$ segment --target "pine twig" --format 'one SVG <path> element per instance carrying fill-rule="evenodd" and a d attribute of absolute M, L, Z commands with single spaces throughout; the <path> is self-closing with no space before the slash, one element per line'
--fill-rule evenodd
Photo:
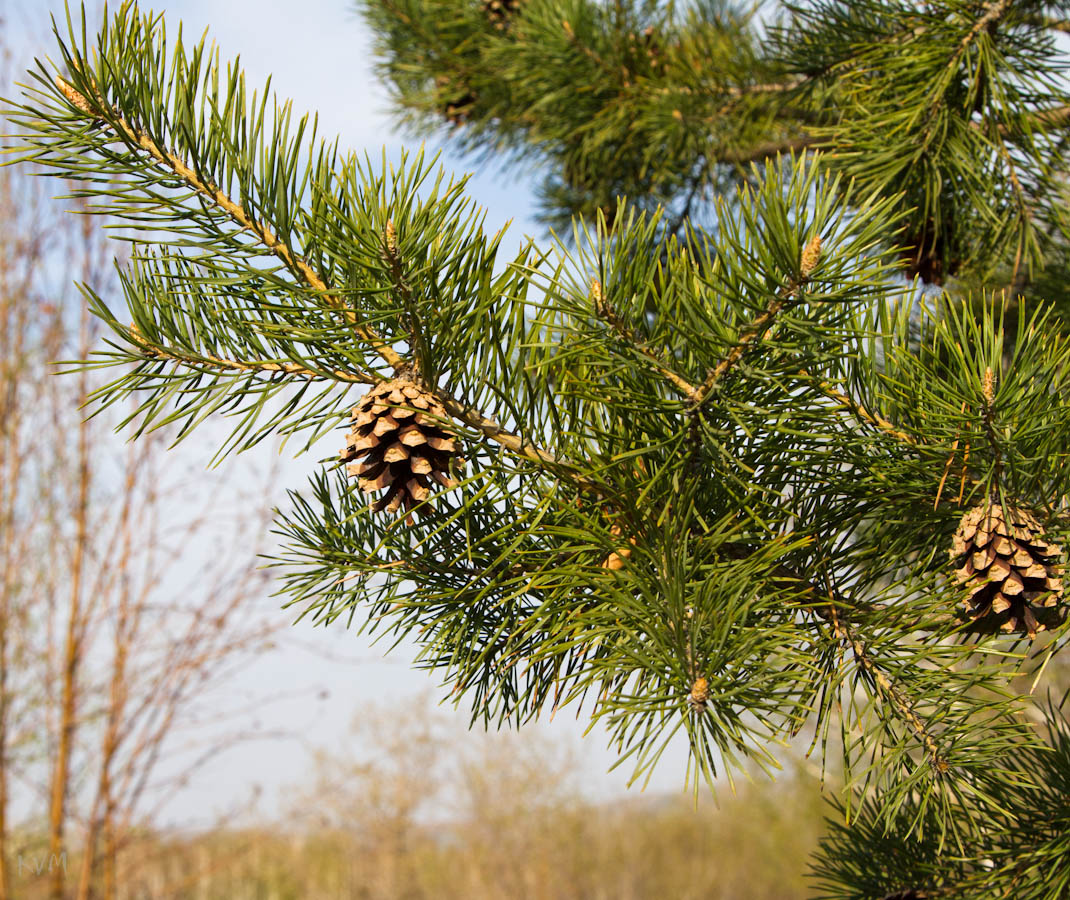
<path fill-rule="evenodd" d="M 269 250 L 301 281 L 319 293 L 328 305 L 342 312 L 357 336 L 396 371 L 405 367 L 404 359 L 368 325 L 360 322 L 355 312 L 347 307 L 342 299 L 333 295 L 325 281 L 304 258 L 296 254 L 267 224 L 256 219 L 244 207 L 199 173 L 177 154 L 162 149 L 150 135 L 134 127 L 117 110 L 96 97 L 90 99 L 57 75 L 56 80 L 58 88 L 73 105 L 87 115 L 102 117 L 127 142 L 141 148 L 160 164 L 169 169 L 193 189 L 228 214 L 235 223 L 252 234 Z"/>
<path fill-rule="evenodd" d="M 713 393 L 724 376 L 736 365 L 751 346 L 762 341 L 771 329 L 778 315 L 807 282 L 820 257 L 821 251 L 821 238 L 817 234 L 808 241 L 801 254 L 799 275 L 790 277 L 787 285 L 783 286 L 769 302 L 765 310 L 743 328 L 740 337 L 725 357 L 715 366 L 710 369 L 701 385 L 689 395 L 692 411 L 696 414 Z"/>
<path fill-rule="evenodd" d="M 830 399 L 835 400 L 861 420 L 894 438 L 911 446 L 915 446 L 919 443 L 916 438 L 899 429 L 891 422 L 885 418 L 865 408 L 850 396 L 822 380 L 814 380 L 814 384 Z M 810 374 L 804 369 L 799 372 L 803 377 L 810 378 Z"/>
<path fill-rule="evenodd" d="M 596 315 L 607 323 L 615 334 L 627 343 L 638 353 L 652 363 L 657 372 L 674 386 L 680 393 L 689 398 L 694 397 L 696 387 L 667 366 L 661 356 L 637 336 L 633 330 L 623 323 L 616 310 L 604 296 L 601 283 L 596 279 L 591 281 L 590 290 L 590 297 L 593 309 Z"/>
<path fill-rule="evenodd" d="M 969 46 L 984 29 L 992 30 L 999 21 L 1014 5 L 1013 0 L 990 0 L 984 7 L 984 14 L 978 19 L 964 38 L 956 55 L 956 60 Z"/>
<path fill-rule="evenodd" d="M 1070 34 L 1070 20 L 1056 18 L 1050 16 L 1036 15 L 1027 17 L 1024 22 L 1033 26 Z"/>
<path fill-rule="evenodd" d="M 758 162 L 780 154 L 796 153 L 810 148 L 817 144 L 820 139 L 812 135 L 804 134 L 795 137 L 769 141 L 750 147 L 726 151 L 717 155 L 716 162 L 734 165 L 743 165 L 753 162 Z"/>
<path fill-rule="evenodd" d="M 883 693 L 887 695 L 901 715 L 924 745 L 932 763 L 938 772 L 945 773 L 950 769 L 950 765 L 933 737 L 909 701 L 872 658 L 865 644 L 854 635 L 852 630 L 841 623 L 843 634 L 849 642 L 856 660 L 863 666 Z"/>
<path fill-rule="evenodd" d="M 830 622 L 836 638 L 849 644 L 856 661 L 870 676 L 881 692 L 889 698 L 899 714 L 923 744 L 934 767 L 941 773 L 948 772 L 950 766 L 936 741 L 914 709 L 912 704 L 875 661 L 863 640 L 859 638 L 854 629 L 842 614 L 843 600 L 831 585 L 825 572 L 828 600 L 827 607 L 817 609 L 818 614 Z M 816 590 L 817 585 L 810 585 Z"/>
<path fill-rule="evenodd" d="M 303 258 L 297 255 L 266 225 L 258 221 L 214 184 L 203 178 L 177 155 L 161 149 L 150 136 L 133 127 L 110 105 L 107 109 L 112 125 L 126 141 L 139 147 L 186 182 L 192 188 L 229 214 L 236 223 L 254 235 L 305 283 L 320 293 L 329 305 L 342 311 L 358 336 L 367 343 L 397 372 L 405 368 L 407 362 L 369 326 L 359 322 L 355 312 L 347 308 L 341 299 L 331 294 L 328 286 Z M 484 436 L 527 460 L 560 469 L 572 466 L 520 436 L 504 430 L 496 421 L 441 391 L 435 391 L 450 415 L 481 432 Z M 57 75 L 56 86 L 72 104 L 85 114 L 97 118 L 104 115 L 105 104 L 96 98 L 90 99 Z M 288 364 L 257 364 L 218 359 L 210 362 L 220 365 L 230 364 L 236 369 L 255 367 L 263 371 L 283 371 L 289 374 L 308 374 L 285 368 Z M 347 380 L 374 385 L 383 379 L 372 373 L 361 373 L 356 378 L 351 374 Z M 158 354 L 164 348 L 155 348 Z"/>
<path fill-rule="evenodd" d="M 142 335 L 135 325 L 131 325 L 128 337 L 148 358 L 171 361 L 193 368 L 209 368 L 231 372 L 236 372 L 281 374 L 307 380 L 325 380 L 324 374 L 299 363 L 228 359 L 208 354 L 188 354 L 152 343 Z M 364 374 L 341 370 L 329 370 L 330 380 L 350 383 L 375 384 L 379 381 Z"/>

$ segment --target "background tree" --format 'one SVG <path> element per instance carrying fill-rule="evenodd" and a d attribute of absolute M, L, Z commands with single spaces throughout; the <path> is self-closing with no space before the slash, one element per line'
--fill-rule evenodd
<path fill-rule="evenodd" d="M 938 284 L 953 276 L 987 279 L 1004 266 L 1020 288 L 1065 229 L 1059 198 L 1068 108 L 1057 41 L 1064 5 L 1026 2 L 844 2 L 733 4 L 717 0 L 576 2 L 451 3 L 446 0 L 362 0 L 360 7 L 378 35 L 380 69 L 404 119 L 418 131 L 445 126 L 464 150 L 538 162 L 550 170 L 541 192 L 546 222 L 566 224 L 572 215 L 612 214 L 618 195 L 643 208 L 668 207 L 668 224 L 710 223 L 711 197 L 730 195 L 748 176 L 747 163 L 807 148 L 826 148 L 825 166 L 850 176 L 854 200 L 876 193 L 894 201 L 888 237 L 907 265 L 907 273 Z"/>
<path fill-rule="evenodd" d="M 265 620 L 254 604 L 266 581 L 256 562 L 233 551 L 265 532 L 267 511 L 254 478 L 242 489 L 225 488 L 223 474 L 189 473 L 164 463 L 167 430 L 124 448 L 108 432 L 117 419 L 107 414 L 89 421 L 81 409 L 98 376 L 86 369 L 71 378 L 56 378 L 56 360 L 88 356 L 101 331 L 72 282 L 106 295 L 117 290 L 109 244 L 91 217 L 73 218 L 49 203 L 41 179 L 11 168 L 0 170 L 0 897 L 115 898 L 140 867 L 130 841 L 209 761 L 239 740 L 259 736 L 238 704 L 213 692 L 264 649 L 281 624 Z M 178 509 L 188 495 L 200 498 L 199 507 Z"/>
<path fill-rule="evenodd" d="M 821 3 L 745 15 L 724 3 L 382 0 L 363 4 L 379 35 L 383 71 L 414 126 L 447 123 L 467 148 L 553 164 L 544 194 L 548 222 L 586 213 L 570 238 L 499 261 L 502 235 L 485 236 L 459 182 L 435 179 L 419 157 L 390 168 L 341 153 L 204 45 L 166 39 L 161 19 L 124 3 L 92 41 L 81 23 L 60 31 L 56 65 L 41 63 L 10 118 L 24 129 L 18 154 L 70 179 L 93 210 L 126 222 L 133 255 L 123 274 L 124 314 L 88 289 L 90 307 L 113 331 L 101 363 L 121 367 L 98 401 L 136 398 L 135 435 L 174 421 L 183 437 L 212 413 L 237 417 L 223 454 L 283 433 L 311 449 L 332 430 L 350 428 L 344 449 L 280 517 L 282 586 L 299 610 L 327 624 L 341 618 L 421 641 L 420 663 L 437 669 L 479 720 L 518 721 L 573 703 L 604 723 L 641 778 L 675 733 L 687 734 L 697 782 L 745 760 L 774 766 L 774 748 L 806 732 L 845 776 L 843 829 L 818 860 L 826 897 L 1015 895 L 1057 898 L 1067 877 L 1061 710 L 1049 709 L 1050 736 L 1036 731 L 1026 690 L 1064 643 L 1061 570 L 1070 524 L 1066 509 L 1069 349 L 1050 305 L 1017 299 L 1054 280 L 1065 241 L 1062 132 L 1066 108 L 1056 6 L 1027 3 Z"/>

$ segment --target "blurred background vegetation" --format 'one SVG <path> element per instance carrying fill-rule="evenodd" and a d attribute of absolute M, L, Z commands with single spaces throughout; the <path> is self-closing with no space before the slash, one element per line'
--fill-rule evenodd
<path fill-rule="evenodd" d="M 821 834 L 824 811 L 817 779 L 803 763 L 792 764 L 774 783 L 762 776 L 721 791 L 717 805 L 706 796 L 696 808 L 690 797 L 640 794 L 622 801 L 599 802 L 586 797 L 573 758 L 548 741 L 509 733 L 478 735 L 451 729 L 450 718 L 419 698 L 405 705 L 364 709 L 354 718 L 352 747 L 319 754 L 311 776 L 286 792 L 291 810 L 278 820 L 182 835 L 143 829 L 129 835 L 120 862 L 118 898 L 189 898 L 195 900 L 330 898 L 530 898 L 534 900 L 674 898 L 786 898 L 806 896 L 805 862 Z M 24 868 L 17 897 L 46 897 L 44 874 L 38 879 Z M 78 868 L 77 854 L 67 864 Z"/>

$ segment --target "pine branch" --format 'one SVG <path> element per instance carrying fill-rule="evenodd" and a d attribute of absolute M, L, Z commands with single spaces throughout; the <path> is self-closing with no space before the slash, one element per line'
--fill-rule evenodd
<path fill-rule="evenodd" d="M 357 315 L 339 298 L 333 295 L 324 281 L 303 258 L 294 253 L 273 230 L 250 214 L 242 205 L 225 194 L 219 187 L 200 175 L 180 157 L 159 147 L 149 134 L 134 127 L 116 110 L 99 97 L 88 98 L 57 75 L 57 86 L 73 105 L 86 115 L 107 123 L 129 144 L 139 147 L 218 208 L 226 212 L 236 224 L 254 236 L 271 252 L 302 282 L 312 288 L 330 306 L 342 312 L 358 337 L 364 341 L 397 372 L 404 367 L 405 361 L 393 348 L 384 343 L 371 327 L 359 321 Z M 366 384 L 375 382 L 366 378 Z"/>
<path fill-rule="evenodd" d="M 785 155 L 823 146 L 827 149 L 835 150 L 835 145 L 826 138 L 808 134 L 803 134 L 795 137 L 766 142 L 755 146 L 725 151 L 716 155 L 715 161 L 723 164 L 743 165 L 764 160 L 781 154 Z M 1053 131 L 1070 126 L 1070 104 L 1047 110 L 1032 112 L 1021 118 L 1016 129 L 1004 121 L 998 124 L 996 130 L 1000 136 L 1006 137 L 1018 132 L 1024 127 L 1031 131 Z M 972 120 L 969 127 L 977 131 L 987 131 L 987 124 L 984 119 Z M 1022 193 L 1005 147 L 1001 146 L 1001 153 L 1010 165 L 1017 193 Z"/>
<path fill-rule="evenodd" d="M 286 267 L 317 292 L 334 308 L 342 310 L 358 336 L 367 342 L 397 372 L 406 366 L 405 360 L 390 347 L 367 325 L 359 322 L 355 313 L 329 291 L 329 287 L 304 259 L 296 254 L 265 224 L 258 221 L 236 202 L 175 154 L 162 150 L 152 138 L 126 121 L 121 114 L 98 97 L 88 98 L 57 75 L 57 87 L 77 109 L 98 123 L 103 116 L 128 143 L 138 146 L 175 174 L 214 205 L 225 211 L 242 228 L 252 234 L 283 261 Z M 440 390 L 435 393 L 451 415 L 522 458 L 559 471 L 576 468 L 574 464 L 563 461 L 529 441 L 502 428 L 498 422 Z M 153 346 L 149 356 L 165 354 L 174 359 L 236 371 L 280 372 L 305 376 L 313 371 L 297 364 L 260 363 L 201 356 L 183 356 L 172 350 Z M 337 379 L 353 383 L 375 384 L 383 379 L 369 372 Z M 595 481 L 577 476 L 575 480 L 581 486 L 596 487 Z"/>
<path fill-rule="evenodd" d="M 975 23 L 961 42 L 958 54 L 952 64 L 957 63 L 958 56 L 964 53 L 982 31 L 986 30 L 993 31 L 996 25 L 1014 6 L 1013 0 L 989 0 L 984 7 L 984 13 Z"/>
<path fill-rule="evenodd" d="M 999 156 L 1004 163 L 1013 189 L 1014 203 L 1018 209 L 1018 213 L 1024 223 L 1031 224 L 1033 216 L 1017 173 L 1015 165 L 1002 134 L 997 131 Z M 1024 248 L 1024 238 L 1027 231 L 1017 243 L 1012 269 L 1011 282 L 1017 281 Z"/>
<path fill-rule="evenodd" d="M 328 380 L 346 383 L 368 384 L 372 385 L 380 382 L 365 374 L 339 370 L 332 370 L 328 373 L 319 372 L 298 363 L 290 362 L 283 363 L 270 361 L 226 359 L 208 354 L 195 354 L 183 353 L 174 348 L 161 346 L 151 342 L 142 336 L 135 326 L 131 326 L 128 336 L 147 358 L 171 361 L 194 369 L 205 368 L 223 371 L 252 373 L 261 372 L 292 377 L 303 380 L 314 381 Z"/>
<path fill-rule="evenodd" d="M 654 369 L 687 400 L 692 414 L 698 413 L 715 391 L 722 378 L 737 364 L 752 345 L 759 342 L 768 331 L 786 303 L 805 281 L 816 264 L 821 248 L 821 240 L 814 238 L 806 249 L 801 264 L 799 284 L 787 284 L 761 314 L 744 327 L 740 338 L 720 362 L 709 370 L 705 379 L 700 385 L 693 384 L 671 369 L 663 355 L 641 339 L 623 323 L 613 305 L 605 299 L 601 283 L 592 279 L 590 290 L 591 304 L 596 314 L 607 322 L 618 338 L 629 344 L 638 354 L 651 362 Z M 815 380 L 803 369 L 797 374 L 809 380 L 830 399 L 834 400 L 861 420 L 909 446 L 916 446 L 918 442 L 916 438 L 897 428 L 884 417 L 867 409 L 848 395 L 823 380 Z"/>
<path fill-rule="evenodd" d="M 465 404 L 441 390 L 433 391 L 450 415 L 480 432 L 488 439 L 504 447 L 523 459 L 548 467 L 557 472 L 579 468 L 575 463 L 560 459 L 553 454 L 520 435 L 512 433 L 502 428 L 498 422 Z M 577 485 L 598 489 L 594 480 L 573 474 L 573 479 Z"/>
<path fill-rule="evenodd" d="M 831 624 L 835 638 L 849 645 L 856 661 L 870 676 L 879 689 L 889 700 L 925 747 L 931 761 L 938 772 L 946 772 L 949 766 L 935 738 L 915 710 L 913 705 L 882 669 L 847 617 L 849 610 L 864 609 L 870 613 L 881 608 L 876 604 L 854 604 L 833 586 L 825 562 L 821 562 L 821 573 L 825 583 L 823 587 L 786 566 L 778 566 L 775 572 L 776 577 L 784 579 L 785 583 L 803 589 L 803 598 L 808 598 L 813 605 L 813 612 Z"/>
<path fill-rule="evenodd" d="M 836 401 L 858 418 L 899 441 L 911 446 L 915 446 L 919 443 L 916 438 L 897 428 L 885 418 L 865 408 L 850 396 L 834 387 L 821 379 L 811 380 L 828 398 Z M 800 370 L 799 374 L 805 378 L 812 378 L 806 370 Z"/>
<path fill-rule="evenodd" d="M 796 91 L 803 83 L 805 79 L 796 77 L 779 82 L 751 84 L 736 86 L 730 86 L 725 89 L 725 93 L 731 98 L 742 98 L 754 95 L 775 94 L 781 94 Z M 684 91 L 691 91 L 688 87 L 684 85 Z"/>
<path fill-rule="evenodd" d="M 636 334 L 622 322 L 614 307 L 604 298 L 602 286 L 597 280 L 592 280 L 590 290 L 591 303 L 595 313 L 607 323 L 618 337 L 631 345 L 636 352 L 653 363 L 655 370 L 674 386 L 688 401 L 691 410 L 696 411 L 707 401 L 721 379 L 736 365 L 751 346 L 761 340 L 770 329 L 777 315 L 805 280 L 806 275 L 800 283 L 791 283 L 781 290 L 761 314 L 742 328 L 740 337 L 720 362 L 708 371 L 706 378 L 700 385 L 694 385 L 669 368 L 662 355 L 638 338 Z M 807 252 L 820 253 L 820 239 L 810 245 L 817 248 Z M 811 270 L 816 261 L 816 255 L 810 265 Z"/>
<path fill-rule="evenodd" d="M 1050 16 L 1035 15 L 1031 16 L 1027 16 L 1024 21 L 1033 26 L 1070 34 L 1070 20 L 1056 18 Z"/>
<path fill-rule="evenodd" d="M 777 316 L 784 308 L 792 293 L 797 289 L 797 284 L 784 289 L 773 299 L 769 303 L 764 311 L 744 326 L 739 339 L 720 362 L 708 371 L 704 380 L 698 387 L 692 389 L 689 395 L 690 406 L 693 413 L 699 413 L 703 404 L 707 402 L 717 388 L 722 379 L 734 368 L 753 345 L 761 342 L 772 327 Z"/>
<path fill-rule="evenodd" d="M 722 163 L 736 165 L 743 165 L 768 159 L 782 154 L 785 155 L 806 150 L 816 146 L 821 139 L 812 135 L 804 135 L 767 142 L 752 147 L 730 150 L 717 154 L 716 161 Z"/>
<path fill-rule="evenodd" d="M 821 239 L 815 234 L 803 250 L 797 276 L 792 276 L 769 302 L 764 311 L 742 328 L 739 339 L 720 362 L 709 370 L 701 385 L 691 391 L 689 398 L 691 412 L 696 415 L 713 394 L 721 381 L 754 345 L 761 342 L 771 329 L 779 313 L 787 307 L 807 280 L 817 264 L 821 251 Z"/>
<path fill-rule="evenodd" d="M 898 687 L 890 680 L 870 654 L 866 645 L 857 635 L 852 627 L 837 615 L 835 607 L 830 607 L 834 630 L 838 637 L 849 642 L 856 660 L 870 675 L 878 687 L 891 701 L 899 713 L 925 747 L 932 764 L 939 773 L 947 772 L 950 766 L 935 739 L 915 711 L 913 705 Z"/>
<path fill-rule="evenodd" d="M 598 280 L 592 280 L 590 286 L 590 300 L 595 313 L 608 324 L 617 337 L 630 345 L 640 355 L 652 363 L 655 370 L 670 383 L 684 396 L 690 398 L 694 396 L 696 388 L 685 379 L 672 370 L 665 362 L 662 355 L 652 348 L 623 323 L 613 305 L 604 297 L 602 286 Z"/>
<path fill-rule="evenodd" d="M 732 100 L 744 99 L 753 96 L 788 94 L 797 91 L 808 80 L 800 75 L 778 82 L 732 85 L 725 85 L 720 87 L 717 92 Z M 707 93 L 694 86 L 686 84 L 675 84 L 658 88 L 651 92 L 655 96 L 673 96 L 677 95 L 690 96 Z"/>

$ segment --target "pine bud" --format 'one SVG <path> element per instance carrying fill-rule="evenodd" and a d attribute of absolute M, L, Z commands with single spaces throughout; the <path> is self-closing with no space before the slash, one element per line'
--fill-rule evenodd
<path fill-rule="evenodd" d="M 86 97 L 58 75 L 55 78 L 56 85 L 70 103 L 82 112 L 91 115 L 95 115 L 96 111 Z"/>
<path fill-rule="evenodd" d="M 819 235 L 814 235 L 805 246 L 801 254 L 800 267 L 800 272 L 803 279 L 809 278 L 810 274 L 814 271 L 819 261 L 821 253 L 821 239 Z"/>
<path fill-rule="evenodd" d="M 596 315 L 612 322 L 616 319 L 616 312 L 610 303 L 606 300 L 601 283 L 596 279 L 592 279 L 590 286 L 590 298 L 593 310 Z"/>
<path fill-rule="evenodd" d="M 709 688 L 708 681 L 704 676 L 699 676 L 693 683 L 688 698 L 688 703 L 692 709 L 697 712 L 704 711 L 709 697 Z"/>
<path fill-rule="evenodd" d="M 636 542 L 636 537 L 630 538 L 630 545 L 624 546 L 610 553 L 608 557 L 601 563 L 601 567 L 614 571 L 619 570 L 624 567 L 625 561 L 632 556 L 632 547 Z M 618 524 L 611 527 L 611 535 L 619 538 L 622 534 L 622 529 Z"/>
<path fill-rule="evenodd" d="M 504 30 L 508 27 L 510 18 L 519 12 L 522 0 L 482 0 L 482 5 L 492 24 L 499 30 Z"/>
<path fill-rule="evenodd" d="M 983 380 L 982 391 L 986 405 L 991 406 L 994 401 L 994 375 L 991 367 L 986 367 Z"/>
<path fill-rule="evenodd" d="M 163 354 L 155 347 L 151 345 L 140 330 L 136 323 L 132 322 L 128 329 L 129 338 L 145 355 L 153 357 L 161 357 Z"/>

